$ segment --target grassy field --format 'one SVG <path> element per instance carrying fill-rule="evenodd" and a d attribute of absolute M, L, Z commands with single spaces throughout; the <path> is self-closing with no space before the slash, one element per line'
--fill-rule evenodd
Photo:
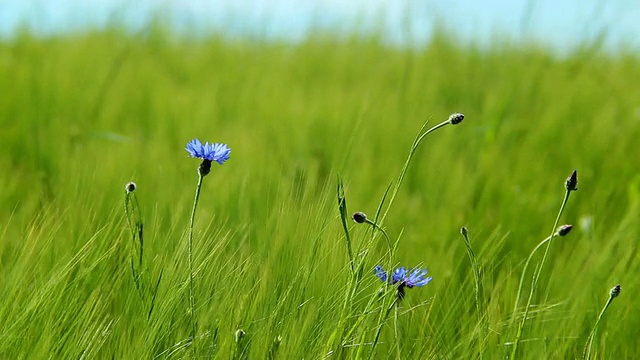
<path fill-rule="evenodd" d="M 318 36 L 298 45 L 223 40 L 213 37 L 196 41 L 178 40 L 157 29 L 142 37 L 114 31 L 45 39 L 22 34 L 0 46 L 0 358 L 125 358 L 316 359 L 320 358 L 489 359 L 511 356 L 525 309 L 527 314 L 514 356 L 520 359 L 581 358 L 592 329 L 615 284 L 623 290 L 606 311 L 593 338 L 592 358 L 630 358 L 639 353 L 640 314 L 633 300 L 639 282 L 640 184 L 638 141 L 640 134 L 640 58 L 636 55 L 604 54 L 587 47 L 561 59 L 533 46 L 496 44 L 492 49 L 460 47 L 440 36 L 425 49 L 401 50 L 382 45 L 377 39 L 332 40 Z M 231 159 L 204 178 L 193 233 L 194 312 L 189 303 L 189 225 L 200 161 L 186 157 L 185 144 L 193 138 L 230 145 Z M 427 286 L 408 289 L 400 302 L 394 288 L 373 275 L 376 264 L 427 268 L 433 279 Z M 545 245 L 531 256 L 518 305 L 516 299 L 527 256 L 551 233 L 565 193 L 565 179 L 577 168 L 579 190 L 571 193 L 559 223 L 575 225 L 568 236 L 553 238 L 541 268 Z M 446 126 L 426 136 L 416 150 L 393 203 L 390 198 L 414 140 L 426 120 L 428 128 L 445 120 L 455 111 L 466 114 L 462 124 Z M 392 255 L 382 233 L 347 217 L 361 210 L 372 220 L 390 183 L 391 189 L 377 221 L 396 245 Z M 125 215 L 125 183 L 136 182 L 132 225 L 143 226 L 143 255 L 140 263 L 138 231 L 132 232 Z M 349 238 L 347 242 L 338 205 L 338 179 L 343 182 Z M 467 227 L 478 268 L 473 268 L 459 228 Z M 537 268 L 541 273 L 529 307 L 525 307 Z M 351 267 L 347 243 L 352 247 L 354 272 Z"/>

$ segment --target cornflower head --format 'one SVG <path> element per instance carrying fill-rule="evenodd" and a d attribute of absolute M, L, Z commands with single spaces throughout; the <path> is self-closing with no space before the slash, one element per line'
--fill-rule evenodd
<path fill-rule="evenodd" d="M 205 142 L 204 144 L 198 139 L 193 139 L 187 143 L 185 150 L 188 152 L 190 157 L 202 159 L 202 163 L 198 166 L 198 181 L 191 214 L 189 227 L 188 248 L 189 278 L 189 298 L 191 317 L 191 329 L 192 348 L 195 356 L 196 352 L 195 342 L 197 338 L 196 334 L 197 330 L 197 318 L 195 312 L 194 281 L 193 248 L 193 234 L 195 215 L 202 185 L 203 177 L 209 174 L 213 160 L 221 165 L 229 159 L 231 150 L 226 144 Z"/>
<path fill-rule="evenodd" d="M 429 283 L 433 278 L 425 275 L 428 273 L 426 268 L 415 268 L 408 272 L 404 267 L 397 267 L 390 275 L 385 271 L 381 265 L 377 265 L 374 269 L 376 275 L 382 282 L 388 282 L 393 285 L 397 285 L 397 290 L 399 299 L 404 298 L 405 288 L 422 287 Z"/>
<path fill-rule="evenodd" d="M 190 157 L 203 159 L 203 161 L 198 170 L 201 175 L 204 176 L 210 172 L 211 164 L 214 161 L 221 165 L 230 158 L 230 149 L 226 144 L 220 143 L 213 143 L 205 142 L 204 144 L 198 139 L 193 139 L 187 143 L 185 150 L 188 152 Z"/>

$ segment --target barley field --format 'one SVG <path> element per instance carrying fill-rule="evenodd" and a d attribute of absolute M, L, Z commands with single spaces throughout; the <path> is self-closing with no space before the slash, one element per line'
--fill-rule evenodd
<path fill-rule="evenodd" d="M 640 167 L 637 140 L 640 136 L 640 56 L 631 52 L 606 53 L 587 45 L 563 57 L 531 44 L 497 43 L 488 49 L 458 44 L 441 33 L 428 46 L 406 49 L 387 45 L 374 36 L 337 39 L 318 35 L 296 44 L 216 37 L 181 39 L 158 27 L 143 35 L 114 30 L 41 38 L 25 32 L 0 44 L 0 357 L 8 359 L 206 359 L 505 359 L 633 358 L 639 353 L 640 315 L 634 302 L 640 264 L 637 247 L 640 231 Z M 221 165 L 213 161 L 209 175 L 203 176 L 196 211 L 192 213 L 202 160 L 189 157 L 185 147 L 191 139 L 226 144 L 232 153 Z M 445 123 L 453 113 L 464 113 L 464 120 L 456 125 Z M 559 225 L 573 225 L 568 234 L 553 236 Z M 426 130 L 444 122 L 442 126 L 416 141 Z M 577 169 L 577 186 L 569 177 Z"/>

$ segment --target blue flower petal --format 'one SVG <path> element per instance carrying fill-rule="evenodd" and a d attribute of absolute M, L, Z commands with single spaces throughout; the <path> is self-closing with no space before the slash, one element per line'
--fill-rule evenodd
<path fill-rule="evenodd" d="M 218 143 L 213 143 L 205 142 L 204 146 L 199 139 L 193 139 L 187 143 L 186 150 L 189 154 L 192 157 L 210 161 L 215 161 L 219 164 L 222 165 L 225 161 L 229 159 L 231 150 L 226 144 Z"/>
<path fill-rule="evenodd" d="M 225 144 L 216 143 L 211 145 L 211 151 L 210 155 L 212 161 L 216 161 L 217 162 L 221 165 L 227 160 L 230 158 L 230 153 L 231 151 L 229 147 Z"/>
<path fill-rule="evenodd" d="M 399 291 L 406 287 L 406 288 L 421 287 L 427 285 L 432 279 L 432 277 L 426 277 L 428 270 L 425 268 L 413 268 L 410 272 L 405 269 L 405 267 L 398 267 L 392 272 L 389 280 L 389 274 L 386 273 L 381 265 L 375 265 L 374 272 L 377 277 L 384 282 L 389 281 L 393 284 L 400 283 L 397 291 Z"/>
<path fill-rule="evenodd" d="M 416 286 L 423 286 L 427 284 L 431 281 L 431 277 L 424 277 L 427 273 L 427 269 L 416 268 L 412 270 L 408 277 L 405 280 L 406 285 L 410 288 Z"/>
<path fill-rule="evenodd" d="M 374 269 L 375 275 L 380 278 L 381 281 L 386 282 L 388 278 L 388 276 L 381 265 L 377 265 Z"/>
<path fill-rule="evenodd" d="M 199 139 L 193 139 L 187 143 L 187 145 L 185 149 L 188 151 L 190 156 L 196 158 L 202 158 L 204 155 L 203 148 L 202 144 Z"/>
<path fill-rule="evenodd" d="M 400 281 L 403 281 L 406 275 L 406 270 L 404 267 L 400 267 L 396 269 L 395 269 L 392 275 L 392 284 L 394 284 Z"/>

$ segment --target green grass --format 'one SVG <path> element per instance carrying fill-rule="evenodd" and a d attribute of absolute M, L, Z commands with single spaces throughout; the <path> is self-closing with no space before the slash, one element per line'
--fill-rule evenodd
<path fill-rule="evenodd" d="M 518 320 L 511 317 L 525 258 L 549 234 L 564 195 L 564 181 L 573 169 L 579 169 L 578 191 L 571 195 L 560 222 L 575 225 L 571 234 L 552 240 L 517 352 L 518 358 L 580 358 L 611 287 L 622 283 L 622 292 L 599 323 L 590 352 L 598 358 L 628 358 L 639 352 L 640 315 L 634 309 L 633 290 L 639 286 L 640 182 L 637 155 L 640 132 L 640 63 L 637 55 L 608 55 L 586 48 L 561 59 L 530 45 L 497 45 L 492 49 L 460 48 L 441 36 L 423 50 L 394 50 L 375 39 L 334 40 L 317 36 L 297 45 L 223 40 L 213 37 L 197 41 L 178 40 L 155 28 L 145 37 L 109 32 L 39 39 L 24 34 L 0 45 L 0 355 L 4 358 L 191 358 L 189 293 L 188 230 L 199 161 L 187 158 L 183 147 L 191 138 L 228 143 L 232 150 L 231 161 L 214 167 L 203 183 L 194 231 L 194 278 L 197 324 L 196 355 L 202 358 L 321 358 L 331 350 L 334 358 L 368 358 L 378 327 L 382 330 L 372 358 L 395 358 L 398 350 L 405 359 L 452 358 L 503 358 L 510 353 Z M 338 177 L 343 180 L 348 214 L 362 210 L 373 219 L 388 185 L 397 179 L 420 127 L 428 119 L 431 127 L 458 110 L 467 116 L 462 124 L 444 127 L 424 138 L 382 226 L 395 243 L 394 264 L 427 267 L 434 280 L 423 288 L 409 289 L 399 308 L 385 317 L 394 289 L 379 299 L 380 281 L 372 274 L 374 265 L 388 262 L 388 244 L 378 232 L 372 242 L 370 226 L 347 223 L 358 272 L 351 271 L 336 193 Z M 163 272 L 151 317 L 148 296 L 137 290 L 131 272 L 132 241 L 124 211 L 124 184 L 135 180 L 144 226 L 143 276 L 148 291 Z M 542 252 L 536 253 L 524 278 L 524 301 Z M 469 228 L 470 252 L 459 232 L 462 226 Z M 236 343 L 238 328 L 246 334 Z"/>

